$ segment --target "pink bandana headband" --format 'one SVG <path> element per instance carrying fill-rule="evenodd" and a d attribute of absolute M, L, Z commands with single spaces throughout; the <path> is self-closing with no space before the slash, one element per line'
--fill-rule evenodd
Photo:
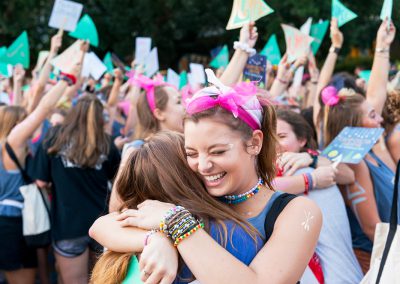
<path fill-rule="evenodd" d="M 166 85 L 170 85 L 165 82 L 164 81 L 162 75 L 157 75 L 152 79 L 145 76 L 141 74 L 134 72 L 130 72 L 129 76 L 130 76 L 129 82 L 145 90 L 148 103 L 149 107 L 153 114 L 156 108 L 155 97 L 155 89 L 157 86 Z"/>
<path fill-rule="evenodd" d="M 261 128 L 262 112 L 262 107 L 256 96 L 257 92 L 257 89 L 255 85 L 251 83 L 243 83 L 237 84 L 233 89 L 222 84 L 215 76 L 211 69 L 206 69 L 205 71 L 207 75 L 208 82 L 213 84 L 214 86 L 205 88 L 199 91 L 186 101 L 186 112 L 191 115 L 197 113 L 207 110 L 216 106 L 219 106 L 227 110 L 232 113 L 234 117 L 242 120 L 254 130 Z"/>

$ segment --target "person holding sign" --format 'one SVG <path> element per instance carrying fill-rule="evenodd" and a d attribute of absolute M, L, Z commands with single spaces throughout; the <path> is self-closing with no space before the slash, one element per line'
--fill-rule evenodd
<path fill-rule="evenodd" d="M 353 238 L 353 246 L 364 272 L 369 270 L 369 260 L 372 248 L 376 223 L 389 221 L 392 192 L 387 189 L 393 188 L 395 165 L 387 149 L 381 140 L 364 158 L 359 164 L 349 164 L 355 173 L 356 183 L 343 191 L 349 215 Z M 377 33 L 377 43 L 371 77 L 368 87 L 366 98 L 351 89 L 345 89 L 337 90 L 331 86 L 324 89 L 320 95 L 325 106 L 325 117 L 324 130 L 325 146 L 329 144 L 340 132 L 346 126 L 375 128 L 380 127 L 383 121 L 381 114 L 386 100 L 389 66 L 389 50 L 395 35 L 395 27 L 391 22 L 389 32 L 387 28 L 387 22 L 383 21 Z"/>
<path fill-rule="evenodd" d="M 21 209 L 23 206 L 23 198 L 18 188 L 24 184 L 23 178 L 17 167 L 5 149 L 5 144 L 8 143 L 11 148 L 23 167 L 26 167 L 30 156 L 28 149 L 27 144 L 34 132 L 51 113 L 56 104 L 68 86 L 75 83 L 72 79 L 77 77 L 80 73 L 83 60 L 83 52 L 81 58 L 76 58 L 76 63 L 71 65 L 68 73 L 64 74 L 57 83 L 43 98 L 35 109 L 28 115 L 23 107 L 15 106 L 4 106 L 0 107 L 0 119 L 1 123 L 0 132 L 0 154 L 1 158 L 0 169 L 0 230 L 2 233 L 0 237 L 0 270 L 5 270 L 8 283 L 34 283 L 36 261 L 36 249 L 28 248 L 22 235 L 22 226 Z"/>

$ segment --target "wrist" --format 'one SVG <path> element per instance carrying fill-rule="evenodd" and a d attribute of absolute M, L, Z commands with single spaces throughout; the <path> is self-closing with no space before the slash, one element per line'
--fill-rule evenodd
<path fill-rule="evenodd" d="M 250 57 L 256 54 L 256 50 L 253 48 L 249 46 L 249 44 L 242 41 L 235 41 L 234 44 L 234 49 L 237 50 L 241 50 L 247 53 Z"/>
<path fill-rule="evenodd" d="M 342 46 L 334 45 L 334 44 L 330 47 L 329 52 L 329 53 L 333 53 L 338 55 L 340 53 L 341 47 Z"/>

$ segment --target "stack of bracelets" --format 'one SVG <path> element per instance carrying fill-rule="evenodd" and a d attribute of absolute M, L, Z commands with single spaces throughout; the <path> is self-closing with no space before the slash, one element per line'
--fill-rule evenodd
<path fill-rule="evenodd" d="M 181 206 L 176 206 L 168 211 L 160 223 L 160 231 L 164 233 L 174 241 L 175 248 L 180 242 L 194 233 L 199 229 L 204 228 L 204 224 L 195 218 L 188 210 Z"/>
<path fill-rule="evenodd" d="M 58 75 L 58 80 L 61 80 L 67 82 L 68 86 L 71 86 L 75 84 L 77 80 L 75 76 L 71 74 L 63 73 L 65 72 L 60 72 L 59 77 Z"/>
<path fill-rule="evenodd" d="M 306 173 L 304 174 L 303 175 L 304 180 L 305 184 L 305 189 L 304 194 L 307 195 L 308 195 L 309 191 L 311 191 L 314 187 L 314 181 L 311 173 Z"/>

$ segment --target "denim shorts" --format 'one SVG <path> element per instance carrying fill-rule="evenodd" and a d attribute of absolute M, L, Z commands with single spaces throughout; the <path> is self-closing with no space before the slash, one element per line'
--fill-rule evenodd
<path fill-rule="evenodd" d="M 95 241 L 88 236 L 84 236 L 76 238 L 56 241 L 53 242 L 53 247 L 56 253 L 64 257 L 70 258 L 77 257 L 84 253 L 88 247 L 92 251 L 98 252 L 102 252 L 102 247 Z"/>

